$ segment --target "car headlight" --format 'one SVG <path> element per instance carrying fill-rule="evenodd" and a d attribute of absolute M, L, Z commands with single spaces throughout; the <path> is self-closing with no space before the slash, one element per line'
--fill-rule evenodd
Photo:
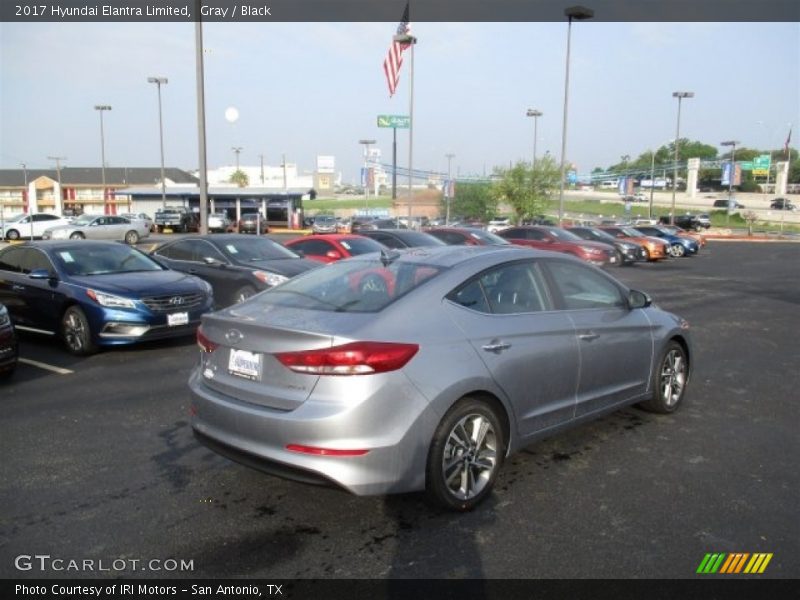
<path fill-rule="evenodd" d="M 588 253 L 593 254 L 601 254 L 602 252 L 601 250 L 596 248 L 585 246 L 581 246 L 581 249 Z"/>
<path fill-rule="evenodd" d="M 105 307 L 116 308 L 136 308 L 135 302 L 131 299 L 108 294 L 94 290 L 88 289 L 86 293 L 91 298 L 99 304 Z"/>
<path fill-rule="evenodd" d="M 7 309 L 3 306 L 4 307 L 0 307 L 0 326 L 7 325 L 5 324 L 9 323 L 10 319 Z"/>
<path fill-rule="evenodd" d="M 271 287 L 276 286 L 288 280 L 289 278 L 285 276 L 274 273 L 263 271 L 255 271 L 254 276 L 260 281 Z"/>

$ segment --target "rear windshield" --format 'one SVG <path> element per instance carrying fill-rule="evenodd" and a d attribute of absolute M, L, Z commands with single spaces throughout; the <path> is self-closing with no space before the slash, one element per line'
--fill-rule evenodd
<path fill-rule="evenodd" d="M 266 305 L 286 306 L 331 312 L 345 312 L 349 313 L 378 312 L 405 295 L 434 278 L 443 271 L 443 267 L 398 260 L 384 265 L 377 254 L 374 259 L 349 260 L 333 263 L 321 269 L 316 269 L 273 288 L 253 298 L 250 302 Z"/>

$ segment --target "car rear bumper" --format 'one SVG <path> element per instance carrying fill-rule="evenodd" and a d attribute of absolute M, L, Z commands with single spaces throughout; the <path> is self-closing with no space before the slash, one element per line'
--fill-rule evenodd
<path fill-rule="evenodd" d="M 438 419 L 427 401 L 401 372 L 381 375 L 379 386 L 364 379 L 346 387 L 354 394 L 329 396 L 336 388 L 345 389 L 344 378 L 322 378 L 310 398 L 294 410 L 280 410 L 245 402 L 218 392 L 205 385 L 200 369 L 195 369 L 189 381 L 192 398 L 192 426 L 198 440 L 230 459 L 271 474 L 306 483 L 329 484 L 340 487 L 356 495 L 370 495 L 414 491 L 424 488 L 428 446 Z M 289 444 L 340 450 L 366 450 L 366 454 L 355 456 L 327 456 L 287 450 Z"/>

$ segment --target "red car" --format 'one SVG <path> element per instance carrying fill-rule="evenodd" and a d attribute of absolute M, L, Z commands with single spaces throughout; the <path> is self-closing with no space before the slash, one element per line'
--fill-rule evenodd
<path fill-rule="evenodd" d="M 570 232 L 560 228 L 547 226 L 520 226 L 518 227 L 511 227 L 498 232 L 499 236 L 515 244 L 534 248 L 571 254 L 583 260 L 599 266 L 619 263 L 619 258 L 614 248 L 605 244 L 585 240 Z"/>
<path fill-rule="evenodd" d="M 483 229 L 467 227 L 438 227 L 426 229 L 425 232 L 439 239 L 449 245 L 506 245 L 511 243 L 496 234 Z"/>
<path fill-rule="evenodd" d="M 385 246 L 371 239 L 362 236 L 350 234 L 325 234 L 298 238 L 285 242 L 285 246 L 293 250 L 302 252 L 303 256 L 309 259 L 327 263 L 357 255 L 385 250 Z"/>

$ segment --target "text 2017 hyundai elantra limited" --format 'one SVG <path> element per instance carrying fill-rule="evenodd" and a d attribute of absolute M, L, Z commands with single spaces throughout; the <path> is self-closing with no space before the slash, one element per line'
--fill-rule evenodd
<path fill-rule="evenodd" d="M 457 510 L 469 510 L 488 496 L 505 457 L 541 437 L 636 402 L 656 412 L 671 413 L 681 404 L 689 377 L 691 346 L 687 322 L 655 307 L 644 293 L 630 290 L 599 269 L 565 255 L 522 248 L 445 246 L 364 255 L 311 271 L 233 307 L 205 316 L 197 335 L 201 361 L 191 377 L 193 428 L 199 440 L 227 457 L 274 474 L 309 482 L 332 483 L 359 495 L 425 490 L 435 503 Z"/>

